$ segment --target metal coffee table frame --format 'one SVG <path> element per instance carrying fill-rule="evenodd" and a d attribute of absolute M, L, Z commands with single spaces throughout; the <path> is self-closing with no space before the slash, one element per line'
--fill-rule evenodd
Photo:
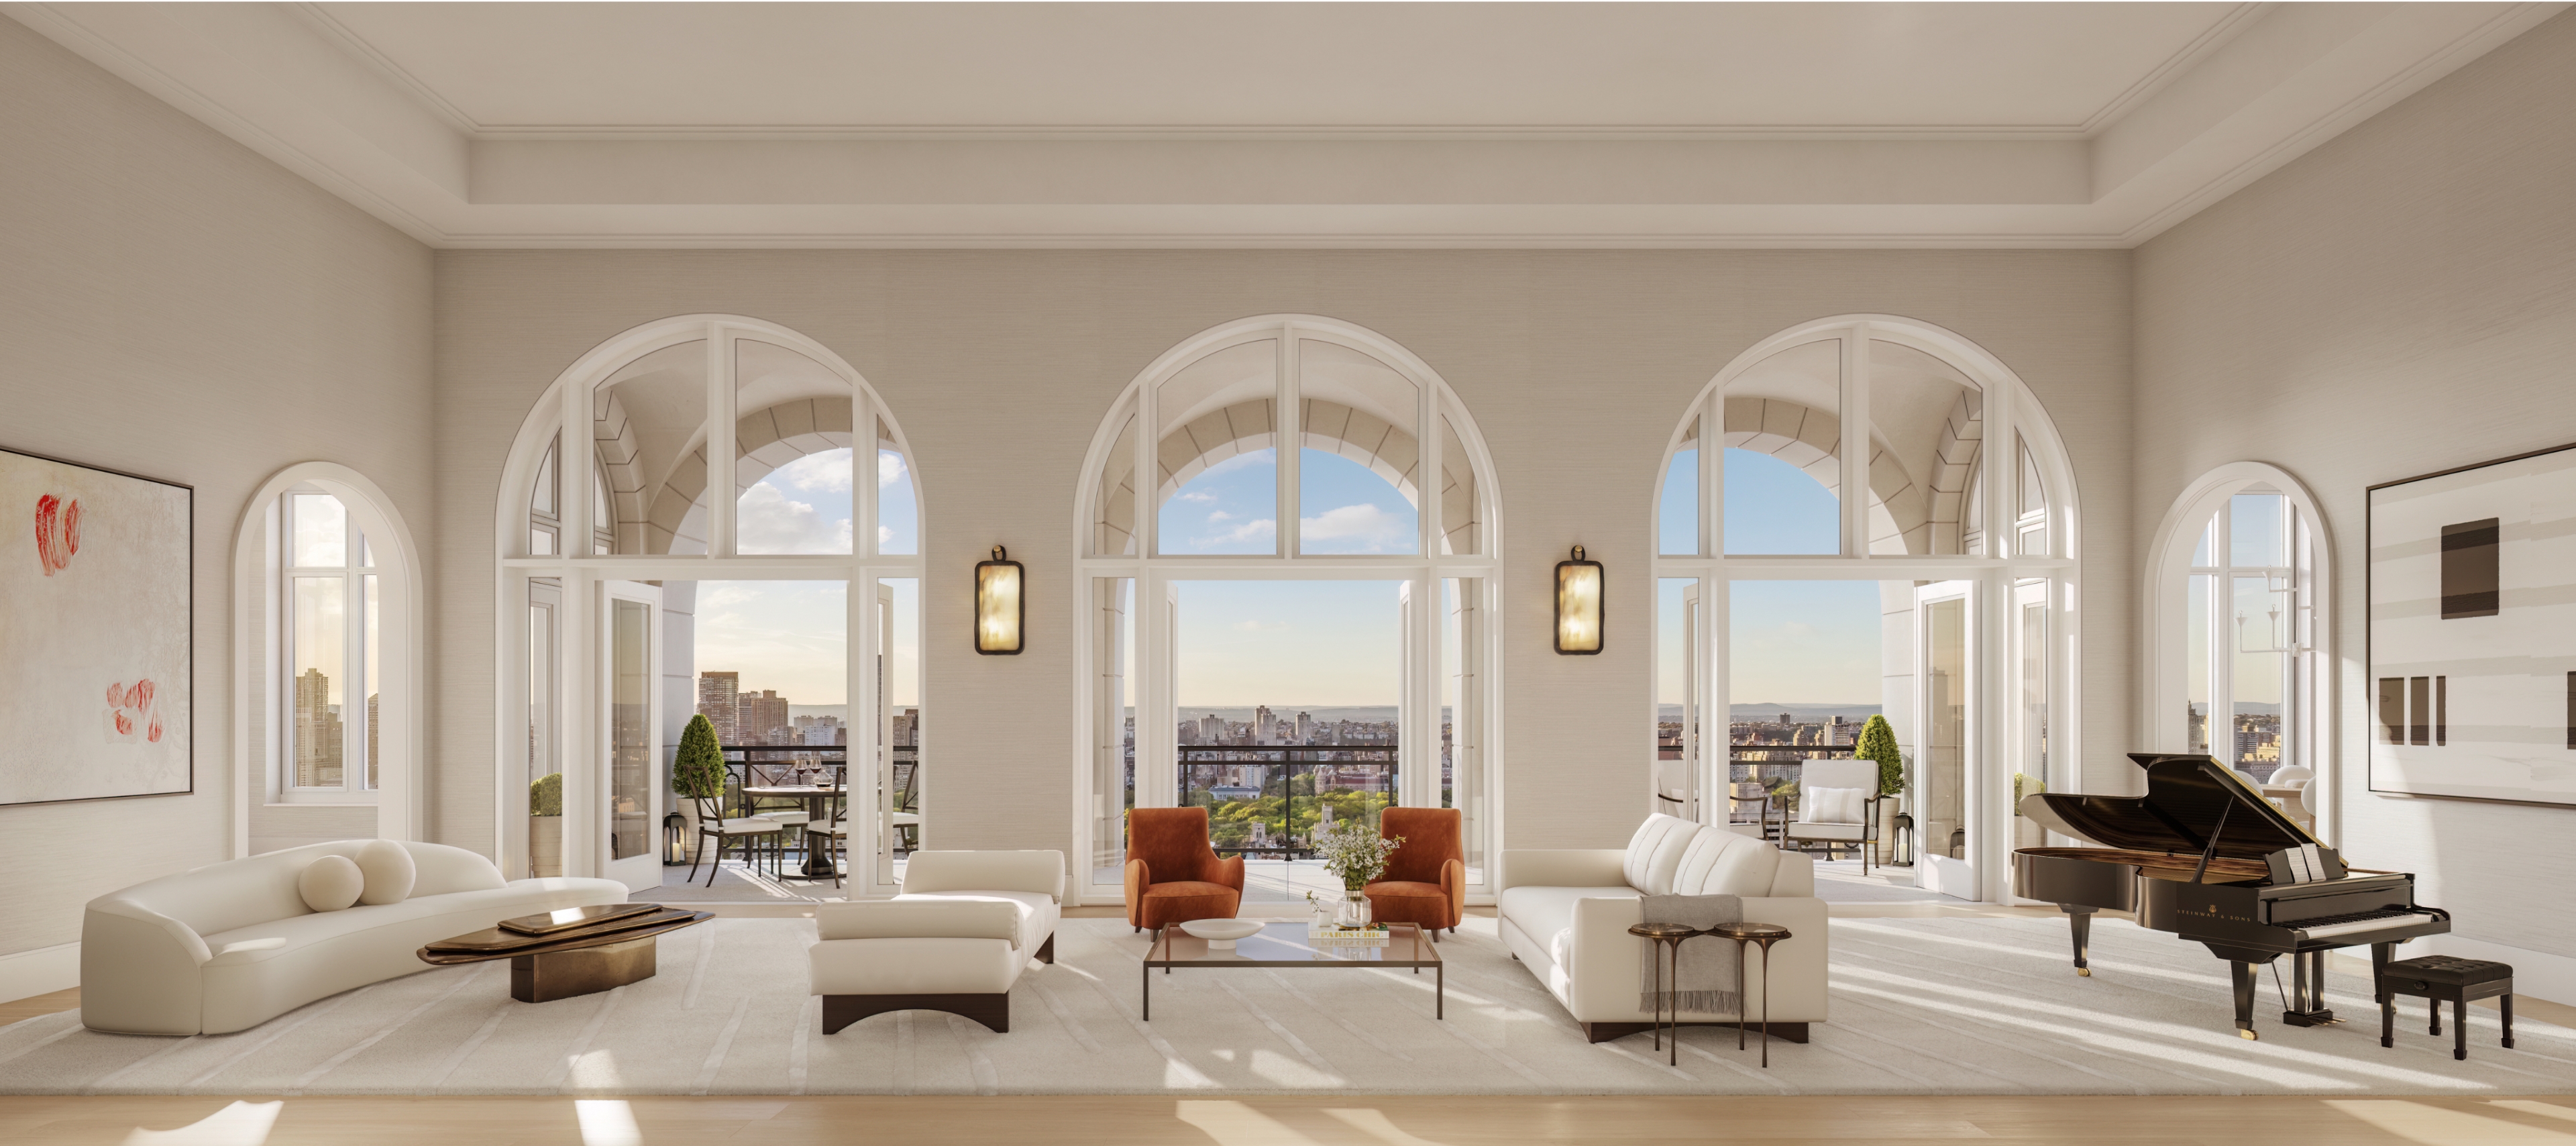
<path fill-rule="evenodd" d="M 1416 923 L 1389 923 L 1389 942 L 1383 946 L 1317 946 L 1308 944 L 1305 921 L 1268 922 L 1261 932 L 1238 941 L 1234 950 L 1210 949 L 1209 941 L 1190 936 L 1175 926 L 1158 927 L 1142 965 L 1142 1018 L 1149 1022 L 1152 972 L 1159 967 L 1168 975 L 1173 968 L 1297 968 L 1301 967 L 1390 968 L 1434 969 L 1435 975 L 1435 1019 L 1445 1019 L 1445 967 L 1437 947 Z"/>

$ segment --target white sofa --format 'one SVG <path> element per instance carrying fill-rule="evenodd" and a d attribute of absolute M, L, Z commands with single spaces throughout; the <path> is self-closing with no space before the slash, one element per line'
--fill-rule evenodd
<path fill-rule="evenodd" d="M 904 1010 L 937 1010 L 961 1015 L 1005 1034 L 1009 1028 L 1009 992 L 1032 959 L 1052 963 L 1066 870 L 1063 854 L 1055 851 L 919 851 L 908 857 L 902 893 L 892 900 L 822 903 L 816 910 L 817 942 L 809 949 L 810 993 L 823 996 L 822 1032 L 828 1035 L 871 1015 Z"/>
<path fill-rule="evenodd" d="M 1729 894 L 1743 897 L 1743 919 L 1787 927 L 1794 937 L 1774 944 L 1769 957 L 1768 1013 L 1772 1035 L 1804 1043 L 1809 1023 L 1826 1022 L 1828 933 L 1824 901 L 1814 896 L 1814 860 L 1728 830 L 1657 813 L 1646 820 L 1625 849 L 1505 850 L 1502 857 L 1497 927 L 1504 942 L 1596 1042 L 1650 1029 L 1654 1015 L 1641 1007 L 1640 971 L 1647 943 L 1625 929 L 1642 921 L 1642 894 Z M 1686 1022 L 1724 1025 L 1763 1018 L 1764 972 L 1760 947 L 1746 947 L 1746 1016 L 1685 1013 Z M 1730 942 L 1705 936 L 1690 943 Z"/>
<path fill-rule="evenodd" d="M 150 881 L 92 900 L 86 908 L 80 954 L 82 1023 L 94 1031 L 158 1035 L 220 1034 L 243 1030 L 315 1000 L 375 982 L 430 969 L 415 953 L 429 942 L 495 926 L 502 919 L 570 907 L 624 902 L 628 889 L 613 880 L 550 877 L 506 882 L 492 862 L 470 851 L 443 845 L 405 842 L 417 875 L 409 896 L 399 902 L 315 913 L 302 901 L 297 881 L 305 866 L 325 854 L 355 859 L 367 840 L 344 840 L 304 846 L 206 866 Z"/>

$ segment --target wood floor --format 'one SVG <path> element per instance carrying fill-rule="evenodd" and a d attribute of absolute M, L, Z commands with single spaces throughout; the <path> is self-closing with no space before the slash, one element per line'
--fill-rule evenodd
<path fill-rule="evenodd" d="M 335 1098 L 243 1099 L 75 1097 L 0 1098 L 0 1141 L 55 1146 L 460 1146 L 631 1146 L 651 1144 L 794 1146 L 870 1142 L 917 1144 L 1026 1142 L 1054 1146 L 1495 1146 L 1532 1142 L 1649 1146 L 1727 1142 L 1893 1146 L 1972 1139 L 2123 1146 L 2485 1146 L 2489 1144 L 2576 1145 L 2576 1099 L 1981 1097 L 1975 1098 L 1481 1098 L 1345 1096 L 1331 1099 L 1059 1097 L 647 1098 L 585 1102 L 551 1098 Z"/>

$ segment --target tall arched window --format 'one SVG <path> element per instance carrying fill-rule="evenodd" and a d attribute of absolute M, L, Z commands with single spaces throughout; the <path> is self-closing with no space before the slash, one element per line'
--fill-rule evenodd
<path fill-rule="evenodd" d="M 1314 833 L 1327 823 L 1373 816 L 1388 803 L 1461 809 L 1470 882 L 1482 892 L 1495 825 L 1492 661 L 1496 544 L 1491 467 L 1471 418 L 1435 371 L 1397 344 L 1361 327 L 1314 316 L 1274 315 L 1228 323 L 1185 340 L 1149 365 L 1114 405 L 1094 441 L 1079 509 L 1080 596 L 1093 610 L 1082 636 L 1085 755 L 1077 788 L 1092 895 L 1117 900 L 1130 808 L 1207 805 L 1218 848 L 1252 859 L 1249 899 L 1293 900 L 1326 882 L 1311 857 Z"/>
<path fill-rule="evenodd" d="M 2163 521 L 2150 556 L 2145 608 L 2148 690 L 2147 735 L 2159 750 L 2212 754 L 2256 783 L 2284 788 L 2315 781 L 2320 796 L 2332 796 L 2331 724 L 2323 710 L 2327 684 L 2321 677 L 2332 635 L 2325 602 L 2332 583 L 2323 566 L 2332 556 L 2316 501 L 2293 476 L 2268 463 L 2238 462 L 2216 468 L 2188 486 Z M 2318 798 L 2319 818 L 2331 827 L 2330 801 Z"/>
<path fill-rule="evenodd" d="M 790 330 L 743 316 L 697 315 L 646 324 L 601 344 L 569 369 L 527 419 L 505 473 L 498 520 L 501 551 L 499 849 L 505 869 L 621 878 L 637 889 L 660 884 L 664 817 L 699 813 L 670 788 L 671 754 L 691 717 L 707 716 L 733 770 L 725 813 L 743 808 L 742 786 L 846 767 L 852 821 L 848 878 L 859 891 L 889 892 L 929 828 L 922 813 L 936 774 L 922 770 L 920 684 L 921 503 L 903 433 L 866 381 L 829 349 Z M 532 815 L 531 784 L 560 775 L 561 816 Z M 780 802 L 781 819 L 796 820 L 796 803 Z M 819 858 L 803 874 L 829 879 Z"/>
<path fill-rule="evenodd" d="M 1869 717 L 1886 717 L 1904 754 L 1902 793 L 1881 803 L 1876 834 L 1885 857 L 1897 813 L 1911 816 L 1921 885 L 1968 899 L 2001 898 L 2007 853 L 2027 832 L 2010 808 L 2016 785 L 2070 786 L 2076 772 L 2074 577 L 2077 535 L 2071 473 L 2060 440 L 2037 401 L 2002 362 L 1957 334 L 1900 317 L 1857 314 L 1811 322 L 1764 339 L 1727 366 L 1692 403 L 1672 436 L 1655 502 L 1657 608 L 1655 808 L 1757 832 L 1756 821 L 1793 822 L 1808 760 L 1848 760 Z"/>

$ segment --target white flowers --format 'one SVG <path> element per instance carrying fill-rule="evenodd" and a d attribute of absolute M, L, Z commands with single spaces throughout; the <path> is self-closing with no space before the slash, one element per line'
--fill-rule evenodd
<path fill-rule="evenodd" d="M 1403 837 L 1382 838 L 1374 827 L 1362 820 L 1350 819 L 1316 835 L 1316 851 L 1323 858 L 1326 869 L 1343 880 L 1346 888 L 1357 888 L 1378 877 L 1384 872 L 1388 860 L 1403 841 Z"/>

